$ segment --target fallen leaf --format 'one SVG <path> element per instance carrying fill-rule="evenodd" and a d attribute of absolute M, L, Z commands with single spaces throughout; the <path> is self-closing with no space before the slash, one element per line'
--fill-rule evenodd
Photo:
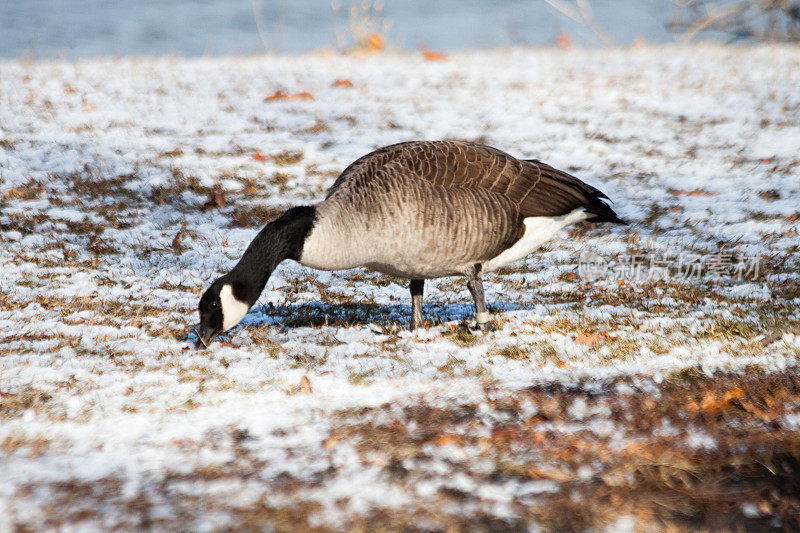
<path fill-rule="evenodd" d="M 575 342 L 579 344 L 583 344 L 591 347 L 602 337 L 602 333 L 592 333 L 580 332 L 576 337 Z"/>
<path fill-rule="evenodd" d="M 332 83 L 332 87 L 352 88 L 353 87 L 353 83 L 349 80 L 345 79 L 337 79 Z"/>
<path fill-rule="evenodd" d="M 431 61 L 442 61 L 447 60 L 447 55 L 443 53 L 431 50 L 424 46 L 421 46 L 420 50 L 425 59 Z"/>
<path fill-rule="evenodd" d="M 745 396 L 745 391 L 741 387 L 737 387 L 727 391 L 723 394 L 722 401 L 722 405 L 726 407 L 730 406 L 731 401 L 739 399 Z"/>
<path fill-rule="evenodd" d="M 377 33 L 373 33 L 368 36 L 367 43 L 367 48 L 371 51 L 379 51 L 383 49 L 384 45 L 384 41 L 381 35 Z"/>
<path fill-rule="evenodd" d="M 708 412 L 712 413 L 716 413 L 720 408 L 720 403 L 718 402 L 714 393 L 708 390 L 704 396 L 700 404 L 700 408 Z"/>
<path fill-rule="evenodd" d="M 225 207 L 226 203 L 226 199 L 225 194 L 223 191 L 216 190 L 209 193 L 209 197 L 208 201 L 203 205 L 204 209 L 220 208 Z"/>
<path fill-rule="evenodd" d="M 252 155 L 252 159 L 254 160 L 263 162 L 272 159 L 272 156 L 267 155 L 267 156 L 261 154 L 261 153 L 257 151 Z"/>
<path fill-rule="evenodd" d="M 301 392 L 307 393 L 309 394 L 313 392 L 310 382 L 309 378 L 305 375 L 301 377 L 299 388 Z"/>
<path fill-rule="evenodd" d="M 711 413 L 715 413 L 723 409 L 732 408 L 731 402 L 735 400 L 739 400 L 745 396 L 745 392 L 741 387 L 737 387 L 724 392 L 720 400 L 713 391 L 707 391 L 700 403 L 699 408 Z M 690 404 L 689 407 L 694 410 L 697 410 L 697 405 Z M 746 402 L 739 402 L 743 405 Z"/>
<path fill-rule="evenodd" d="M 339 443 L 339 439 L 332 435 L 330 436 L 324 440 L 322 442 L 324 448 L 330 450 L 336 447 Z"/>
<path fill-rule="evenodd" d="M 277 90 L 276 92 L 269 96 L 265 98 L 266 102 L 281 100 L 309 100 L 313 99 L 312 94 L 306 91 L 301 92 L 292 94 L 288 94 L 281 90 Z"/>
<path fill-rule="evenodd" d="M 570 473 L 563 470 L 541 468 L 534 466 L 529 466 L 527 469 L 528 476 L 534 479 L 546 479 L 558 482 L 562 482 L 569 481 L 573 477 Z"/>
<path fill-rule="evenodd" d="M 290 101 L 291 100 L 311 100 L 313 99 L 313 95 L 309 92 L 303 91 L 304 92 L 296 93 L 294 94 L 289 96 Z"/>
<path fill-rule="evenodd" d="M 716 194 L 699 189 L 689 190 L 677 189 L 673 189 L 671 193 L 675 196 L 681 195 L 703 197 L 709 197 L 716 196 Z"/>
<path fill-rule="evenodd" d="M 281 90 L 278 90 L 264 99 L 268 102 L 271 101 L 286 99 L 289 96 Z"/>
<path fill-rule="evenodd" d="M 740 400 L 739 402 L 742 407 L 748 412 L 759 418 L 765 422 L 771 422 L 775 416 L 765 411 L 746 400 Z"/>
<path fill-rule="evenodd" d="M 435 443 L 437 446 L 456 445 L 461 444 L 462 439 L 459 435 L 449 434 L 445 433 L 445 434 L 440 435 L 436 438 Z"/>

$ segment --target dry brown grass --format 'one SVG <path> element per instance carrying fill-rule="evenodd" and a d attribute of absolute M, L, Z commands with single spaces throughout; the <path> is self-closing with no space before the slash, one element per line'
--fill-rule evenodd
<path fill-rule="evenodd" d="M 777 524 L 789 531 L 800 526 L 800 444 L 794 431 L 781 425 L 781 417 L 800 406 L 800 379 L 794 369 L 786 373 L 769 375 L 756 372 L 750 375 L 717 374 L 711 378 L 696 370 L 684 371 L 658 386 L 656 395 L 637 388 L 635 397 L 615 392 L 617 384 L 633 385 L 628 377 L 614 381 L 600 392 L 586 393 L 582 389 L 548 385 L 534 387 L 522 395 L 487 390 L 489 404 L 496 413 L 505 413 L 507 422 L 489 427 L 490 437 L 476 437 L 469 429 L 486 423 L 477 422 L 478 405 L 466 404 L 447 408 L 418 405 L 406 407 L 399 415 L 388 407 L 376 409 L 395 420 L 388 423 L 343 423 L 332 433 L 325 445 L 332 449 L 346 441 L 354 444 L 363 458 L 379 462 L 388 477 L 399 483 L 410 483 L 424 472 L 430 446 L 474 446 L 481 450 L 481 458 L 495 463 L 495 472 L 482 479 L 548 480 L 558 482 L 559 491 L 539 497 L 532 507 L 516 503 L 521 519 L 496 523 L 497 527 L 514 529 L 530 522 L 547 531 L 579 531 L 604 527 L 622 516 L 634 516 L 638 528 L 667 530 L 728 531 L 746 525 L 747 529 L 758 529 Z M 467 529 L 480 528 L 485 518 L 478 514 L 468 517 L 451 516 L 436 509 L 476 499 L 474 494 L 442 488 L 436 497 L 412 510 L 388 517 L 377 514 L 366 520 L 370 527 L 411 527 L 424 517 L 442 528 L 454 522 Z M 621 448 L 607 438 L 585 429 L 574 433 L 559 433 L 558 424 L 572 420 L 571 406 L 578 399 L 590 407 L 604 407 L 615 424 L 624 428 L 628 445 Z M 686 440 L 698 431 L 716 443 L 710 448 L 690 446 Z M 338 413 L 343 420 L 370 420 L 375 409 Z M 537 416 L 521 417 L 520 402 L 531 402 L 539 408 Z M 576 477 L 581 466 L 592 464 L 600 470 L 587 480 Z M 667 420 L 676 436 L 652 434 Z M 759 509 L 760 516 L 745 516 L 742 505 L 750 502 Z M 453 463 L 455 469 L 476 478 L 466 463 Z M 406 467 L 412 459 L 422 470 Z"/>

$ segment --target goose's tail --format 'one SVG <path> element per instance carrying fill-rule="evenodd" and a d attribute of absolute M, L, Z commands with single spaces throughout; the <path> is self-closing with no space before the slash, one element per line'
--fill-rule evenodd
<path fill-rule="evenodd" d="M 535 159 L 529 159 L 525 162 L 532 163 L 535 169 L 536 189 L 542 197 L 530 195 L 529 201 L 541 204 L 544 200 L 561 214 L 565 214 L 576 208 L 582 208 L 591 216 L 585 220 L 591 222 L 608 222 L 627 225 L 627 222 L 620 218 L 610 206 L 611 201 L 607 195 L 598 189 L 567 173 Z"/>
<path fill-rule="evenodd" d="M 620 218 L 610 206 L 608 202 L 612 202 L 603 192 L 587 184 L 586 186 L 589 190 L 587 197 L 587 202 L 584 206 L 585 210 L 593 216 L 585 220 L 588 222 L 607 222 L 628 225 L 626 221 Z"/>

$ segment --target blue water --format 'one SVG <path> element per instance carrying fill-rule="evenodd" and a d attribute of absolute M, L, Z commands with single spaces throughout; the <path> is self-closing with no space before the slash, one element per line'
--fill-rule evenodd
<path fill-rule="evenodd" d="M 236 54 L 269 51 L 300 52 L 327 47 L 338 48 L 352 46 L 354 40 L 349 7 L 365 3 L 346 0 L 258 0 L 123 0 L 0 0 L 0 57 L 67 57 L 170 54 L 192 56 L 211 54 Z M 424 45 L 437 50 L 447 50 L 515 45 L 549 45 L 562 32 L 569 34 L 573 43 L 591 46 L 601 44 L 592 31 L 561 16 L 543 0 L 512 1 L 490 0 L 462 1 L 387 0 L 380 11 L 371 13 L 371 24 L 355 23 L 355 27 L 379 30 L 389 46 L 411 49 Z M 596 18 L 619 44 L 628 44 L 640 37 L 652 42 L 671 42 L 675 37 L 664 28 L 676 10 L 670 0 L 591 0 Z M 262 31 L 260 36 L 255 20 L 254 2 L 260 17 Z"/>

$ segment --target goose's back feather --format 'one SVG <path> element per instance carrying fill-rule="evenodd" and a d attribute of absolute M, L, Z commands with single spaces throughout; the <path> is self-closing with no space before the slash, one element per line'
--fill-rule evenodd
<path fill-rule="evenodd" d="M 365 266 L 381 272 L 411 278 L 430 278 L 470 272 L 477 263 L 493 269 L 525 255 L 565 225 L 591 216 L 599 220 L 619 220 L 603 199 L 605 195 L 574 177 L 540 162 L 520 160 L 489 146 L 455 141 L 401 143 L 382 148 L 357 160 L 345 169 L 327 193 L 326 200 L 318 205 L 316 222 L 304 245 L 301 263 L 328 270 Z M 543 225 L 531 221 L 551 221 Z"/>
<path fill-rule="evenodd" d="M 561 216 L 583 207 L 599 221 L 620 221 L 605 202 L 606 195 L 575 177 L 537 160 L 521 160 L 490 146 L 460 141 L 415 141 L 391 145 L 377 150 L 360 158 L 345 169 L 327 193 L 327 198 L 344 189 L 362 189 L 372 180 L 381 177 L 376 171 L 390 162 L 396 163 L 394 168 L 443 188 L 460 188 L 484 190 L 504 196 L 515 204 L 523 218 L 545 216 Z"/>

